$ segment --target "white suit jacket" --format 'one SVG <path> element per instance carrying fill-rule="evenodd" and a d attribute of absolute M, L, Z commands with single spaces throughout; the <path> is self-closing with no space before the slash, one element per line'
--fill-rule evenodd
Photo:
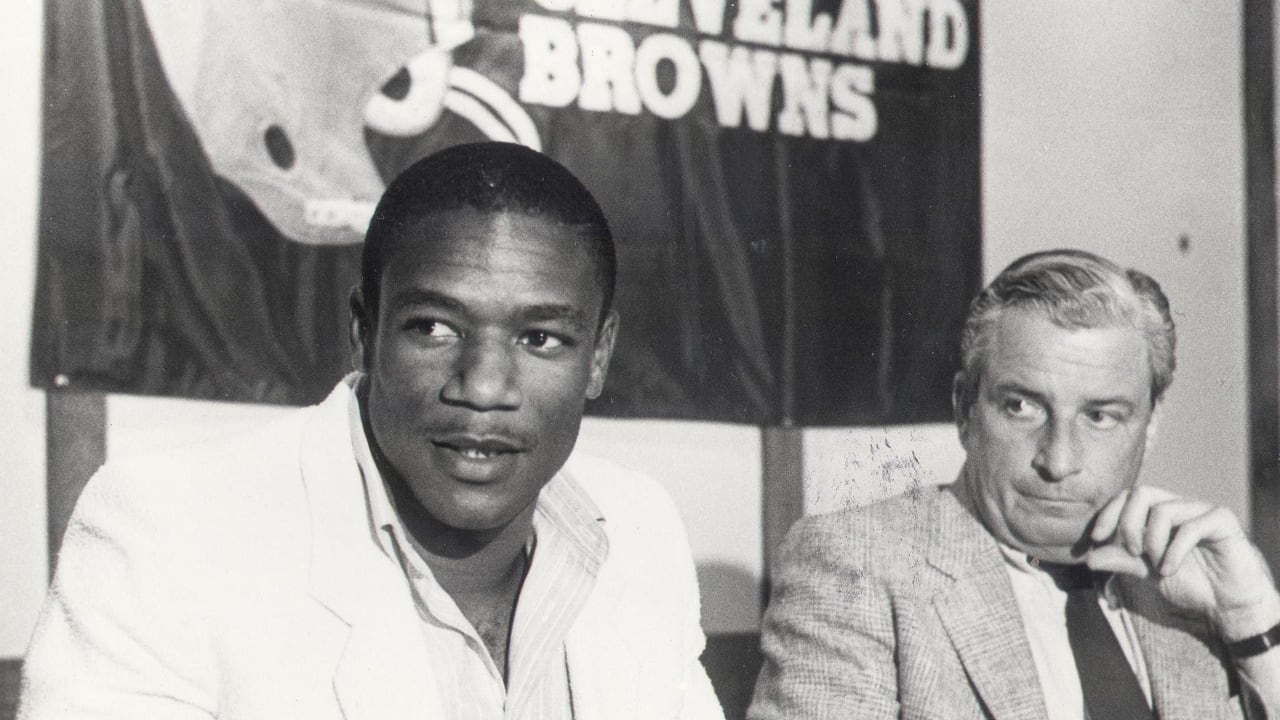
<path fill-rule="evenodd" d="M 18 717 L 30 720 L 49 718 L 286 718 L 370 720 L 440 718 L 415 606 L 400 567 L 379 550 L 372 536 L 348 427 L 349 388 L 341 384 L 322 405 L 300 410 L 270 427 L 220 441 L 105 465 L 86 486 L 66 533 L 53 582 L 26 660 Z M 600 509 L 610 548 L 591 596 L 565 641 L 575 719 L 723 718 L 699 657 L 703 647 L 696 578 L 683 528 L 670 499 L 648 478 L 599 460 L 575 457 L 562 469 L 584 488 Z"/>

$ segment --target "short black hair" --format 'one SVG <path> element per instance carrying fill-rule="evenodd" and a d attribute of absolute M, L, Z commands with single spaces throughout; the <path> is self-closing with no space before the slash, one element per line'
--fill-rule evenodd
<path fill-rule="evenodd" d="M 564 166 L 543 154 L 522 145 L 500 142 L 484 142 L 453 146 L 418 160 L 396 177 L 385 190 L 368 225 L 362 253 L 361 287 L 369 322 L 377 322 L 380 284 L 388 247 L 419 219 L 437 212 L 468 207 L 484 212 L 518 212 L 549 219 L 580 229 L 594 261 L 597 281 L 602 293 L 601 324 L 612 307 L 616 277 L 616 254 L 610 228 L 601 208 L 586 187 Z"/>

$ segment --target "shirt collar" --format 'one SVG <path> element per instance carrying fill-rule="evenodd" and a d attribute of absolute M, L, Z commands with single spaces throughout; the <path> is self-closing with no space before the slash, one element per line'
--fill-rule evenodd
<path fill-rule="evenodd" d="M 551 530 L 559 533 L 581 554 L 585 563 L 593 574 L 606 559 L 608 551 L 608 539 L 603 527 L 605 518 L 601 511 L 578 482 L 573 479 L 570 473 L 562 469 L 542 488 L 535 510 L 533 521 L 535 536 Z"/>
<path fill-rule="evenodd" d="M 997 544 L 1005 560 L 1007 565 L 1021 572 L 1034 572 L 1034 568 L 1032 567 L 1028 556 L 1025 552 L 1012 547 L 1002 542 L 997 541 Z"/>
<path fill-rule="evenodd" d="M 349 389 L 348 417 L 351 443 L 362 478 L 371 533 L 378 545 L 388 557 L 399 560 L 394 544 L 396 532 L 401 526 L 373 457 L 362 419 L 358 390 L 365 377 L 362 373 L 354 372 L 343 378 Z M 401 541 L 401 547 L 409 547 Z"/>
<path fill-rule="evenodd" d="M 1036 566 L 1039 564 L 1030 556 L 1026 552 L 997 541 L 998 546 L 1005 560 L 1006 566 L 1011 572 L 1034 578 L 1035 582 L 1047 589 L 1057 592 L 1062 592 L 1049 574 Z M 1099 592 L 1113 608 L 1120 606 L 1119 597 L 1115 588 L 1114 575 L 1109 574 Z"/>

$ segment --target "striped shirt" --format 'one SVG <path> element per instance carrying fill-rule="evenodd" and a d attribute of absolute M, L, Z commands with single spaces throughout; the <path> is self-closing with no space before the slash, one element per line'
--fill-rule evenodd
<path fill-rule="evenodd" d="M 414 539 L 404 529 L 372 457 L 360 416 L 359 404 L 353 391 L 350 406 L 351 438 L 365 486 L 372 535 L 384 553 L 402 568 L 418 611 L 422 639 L 432 663 L 431 677 L 423 680 L 434 683 L 449 720 L 564 720 L 574 717 L 564 640 L 590 593 L 609 549 L 600 513 L 584 490 L 561 472 L 542 489 L 533 514 L 533 534 L 527 546 L 530 563 L 517 602 L 509 640 L 507 685 L 477 631 L 434 577 Z"/>

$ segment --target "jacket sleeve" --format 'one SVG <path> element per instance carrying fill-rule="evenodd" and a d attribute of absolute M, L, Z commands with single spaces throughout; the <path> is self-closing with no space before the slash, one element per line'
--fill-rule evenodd
<path fill-rule="evenodd" d="M 643 544 L 651 550 L 662 548 L 652 579 L 673 589 L 670 622 L 678 623 L 671 635 L 678 642 L 677 660 L 682 666 L 678 674 L 680 693 L 678 700 L 679 720 L 725 720 L 722 707 L 701 661 L 706 642 L 701 620 L 701 603 L 696 571 L 687 533 L 678 508 L 670 496 L 651 479 L 638 473 L 632 473 L 630 483 L 634 491 L 650 488 L 634 497 L 634 508 L 644 508 L 639 514 L 651 531 Z"/>
<path fill-rule="evenodd" d="M 663 533 L 671 548 L 670 570 L 675 576 L 674 580 L 681 589 L 682 614 L 681 625 L 684 670 L 683 681 L 684 694 L 679 720 L 724 720 L 723 709 L 701 661 L 706 642 L 701 620 L 701 602 L 695 566 L 684 526 L 674 502 L 663 492 L 661 496 L 661 512 L 668 517 L 667 528 Z"/>
<path fill-rule="evenodd" d="M 114 476 L 105 466 L 88 484 L 76 508 L 63 541 L 56 571 L 24 665 L 18 717 L 27 720 L 94 718 L 146 718 L 162 720 L 191 720 L 214 717 L 214 696 L 212 663 L 199 583 L 201 554 L 188 539 L 199 532 L 182 528 L 182 505 L 168 505 L 163 487 L 174 478 L 146 479 Z"/>
<path fill-rule="evenodd" d="M 668 720 L 724 720 L 723 712 L 701 660 L 705 644 L 695 563 L 680 511 L 666 490 L 649 476 L 582 453 L 572 458 L 565 469 L 596 504 L 608 535 L 608 553 L 587 603 L 565 642 L 574 689 L 574 715 L 578 718 L 606 718 L 627 717 Z"/>
<path fill-rule="evenodd" d="M 788 534 L 779 551 L 772 596 L 762 631 L 763 663 L 748 716 L 749 720 L 801 720 L 821 718 L 897 718 L 899 714 L 892 603 L 889 591 L 861 566 L 858 557 L 865 547 L 829 515 L 802 519 Z"/>
<path fill-rule="evenodd" d="M 681 720 L 724 720 L 723 711 L 718 698 L 699 658 L 701 649 L 705 644 L 705 639 L 698 620 L 695 601 L 695 610 L 692 624 L 687 631 L 688 637 L 688 647 L 698 649 L 691 652 L 686 660 L 685 677 L 685 696 L 680 715 Z"/>

